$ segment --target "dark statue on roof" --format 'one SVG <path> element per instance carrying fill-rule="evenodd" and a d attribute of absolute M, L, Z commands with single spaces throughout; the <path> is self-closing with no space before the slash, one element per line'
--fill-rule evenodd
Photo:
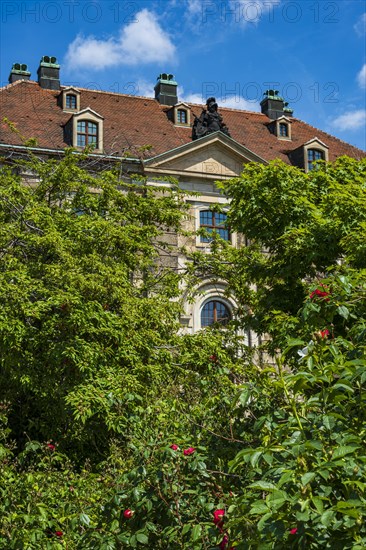
<path fill-rule="evenodd" d="M 229 136 L 230 136 L 229 130 L 223 121 L 222 116 L 217 112 L 218 106 L 214 97 L 209 97 L 206 102 L 207 109 L 203 109 L 200 117 L 195 117 L 195 119 L 192 130 L 192 140 L 198 139 L 208 134 L 220 131 Z"/>

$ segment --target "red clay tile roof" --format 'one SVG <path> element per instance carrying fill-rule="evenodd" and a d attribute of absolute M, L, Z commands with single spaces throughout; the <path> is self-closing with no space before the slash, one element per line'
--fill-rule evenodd
<path fill-rule="evenodd" d="M 91 108 L 104 118 L 104 149 L 106 154 L 122 155 L 127 149 L 136 157 L 139 148 L 149 145 L 153 147 L 144 156 L 155 156 L 191 141 L 191 129 L 174 125 L 168 118 L 166 112 L 168 108 L 159 104 L 155 99 L 85 89 L 81 89 L 80 109 Z M 18 81 L 0 89 L 0 107 L 1 111 L 0 132 L 0 143 L 22 145 L 22 139 L 36 138 L 40 148 L 62 149 L 71 144 L 64 142 L 64 125 L 72 118 L 72 113 L 63 111 L 58 100 L 60 92 L 42 89 L 35 81 Z M 365 152 L 340 140 L 297 119 L 292 117 L 292 141 L 280 140 L 268 130 L 270 119 L 264 114 L 225 108 L 218 108 L 230 132 L 231 137 L 267 161 L 277 157 L 290 164 L 288 153 L 316 137 L 329 146 L 329 161 L 345 154 L 358 159 L 366 156 Z M 203 106 L 191 104 L 192 113 L 199 116 Z M 3 121 L 4 117 L 17 128 L 17 132 L 12 131 L 9 125 Z"/>

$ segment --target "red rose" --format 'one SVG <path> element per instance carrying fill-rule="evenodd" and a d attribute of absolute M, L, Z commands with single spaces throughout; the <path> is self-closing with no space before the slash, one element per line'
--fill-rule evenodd
<path fill-rule="evenodd" d="M 312 299 L 316 297 L 323 298 L 325 298 L 325 301 L 329 301 L 328 295 L 329 297 L 329 292 L 328 292 L 324 290 L 317 289 L 313 291 L 312 291 L 310 295 L 310 299 Z"/>
<path fill-rule="evenodd" d="M 223 519 L 225 514 L 225 510 L 223 509 L 218 509 L 213 512 L 214 520 L 213 520 L 215 525 L 217 525 L 220 529 L 223 525 Z"/>
<path fill-rule="evenodd" d="M 133 515 L 135 513 L 131 510 L 129 509 L 125 509 L 127 510 L 124 510 L 123 514 L 126 519 L 130 519 Z"/>
<path fill-rule="evenodd" d="M 320 335 L 322 338 L 326 338 L 330 335 L 330 331 L 327 329 L 323 329 L 325 330 L 320 331 Z"/>
<path fill-rule="evenodd" d="M 188 447 L 190 448 L 184 450 L 183 453 L 186 456 L 192 455 L 195 451 L 196 449 L 192 447 Z"/>
<path fill-rule="evenodd" d="M 297 528 L 292 528 L 289 532 L 291 535 L 295 535 L 297 533 L 298 529 Z"/>
<path fill-rule="evenodd" d="M 47 445 L 48 449 L 52 451 L 54 451 L 56 447 L 55 446 L 55 445 L 50 443 L 48 444 Z"/>
<path fill-rule="evenodd" d="M 56 531 L 55 534 L 57 537 L 61 537 L 63 536 L 63 532 L 61 531 Z"/>
<path fill-rule="evenodd" d="M 172 444 L 170 447 L 171 449 L 175 451 L 178 450 L 179 450 L 179 446 L 176 444 Z"/>

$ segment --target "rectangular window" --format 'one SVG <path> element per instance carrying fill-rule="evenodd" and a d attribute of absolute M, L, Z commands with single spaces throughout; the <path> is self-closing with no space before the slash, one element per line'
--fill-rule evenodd
<path fill-rule="evenodd" d="M 279 133 L 280 137 L 288 137 L 288 125 L 285 123 L 280 123 L 279 126 Z"/>
<path fill-rule="evenodd" d="M 77 126 L 77 147 L 84 147 L 88 145 L 94 145 L 98 146 L 98 126 L 96 123 L 89 121 L 78 121 Z"/>
<path fill-rule="evenodd" d="M 204 228 L 208 233 L 212 233 L 214 231 L 219 234 L 222 239 L 229 241 L 230 237 L 229 230 L 226 228 L 227 216 L 225 213 L 219 213 L 213 212 L 209 210 L 200 211 L 200 228 Z M 209 243 L 212 239 L 208 236 L 200 236 L 200 242 L 205 243 Z"/>
<path fill-rule="evenodd" d="M 322 151 L 315 149 L 310 149 L 307 151 L 308 163 L 308 171 L 312 171 L 315 167 L 314 163 L 315 161 L 324 159 L 324 155 Z"/>
<path fill-rule="evenodd" d="M 182 109 L 178 109 L 177 114 L 177 123 L 184 124 L 188 123 L 187 122 L 187 114 L 186 110 Z"/>
<path fill-rule="evenodd" d="M 76 109 L 77 107 L 77 99 L 75 95 L 73 94 L 69 94 L 67 95 L 66 96 L 66 108 L 72 109 Z"/>

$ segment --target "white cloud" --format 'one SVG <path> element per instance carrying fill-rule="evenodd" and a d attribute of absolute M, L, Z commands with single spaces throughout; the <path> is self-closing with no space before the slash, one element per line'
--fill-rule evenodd
<path fill-rule="evenodd" d="M 366 124 L 366 110 L 361 109 L 352 111 L 339 116 L 332 121 L 332 126 L 339 130 L 356 130 L 360 128 Z"/>
<path fill-rule="evenodd" d="M 228 98 L 222 99 L 222 100 L 219 104 L 219 106 L 242 110 L 257 111 L 257 101 L 249 101 L 242 97 L 237 97 L 233 96 Z"/>
<path fill-rule="evenodd" d="M 195 15 L 201 13 L 201 12 L 203 8 L 202 4 L 202 0 L 188 0 L 188 10 L 189 14 Z"/>
<path fill-rule="evenodd" d="M 86 37 L 78 35 L 68 48 L 66 56 L 66 65 L 69 70 L 80 68 L 87 70 L 99 70 L 118 65 L 133 65 L 151 63 L 163 63 L 174 60 L 176 50 L 167 33 L 161 28 L 155 14 L 144 8 L 136 16 L 134 21 L 121 29 L 119 36 L 106 39 L 98 39 L 92 36 Z"/>
<path fill-rule="evenodd" d="M 141 79 L 139 79 L 136 83 L 136 90 L 134 95 L 137 95 L 145 97 L 155 97 L 154 87 L 156 83 L 154 83 Z"/>
<path fill-rule="evenodd" d="M 366 13 L 363 13 L 360 17 L 356 24 L 354 26 L 355 33 L 362 37 L 366 35 Z"/>
<path fill-rule="evenodd" d="M 125 63 L 130 64 L 171 61 L 174 57 L 175 53 L 175 47 L 168 36 L 160 26 L 155 15 L 145 8 L 136 15 L 136 20 L 123 29 L 121 35 L 121 47 L 123 55 L 127 55 L 128 59 Z"/>
<path fill-rule="evenodd" d="M 222 107 L 232 108 L 241 110 L 245 110 L 256 111 L 256 101 L 249 101 L 242 97 L 233 95 L 225 98 L 216 97 L 219 109 Z M 189 103 L 200 104 L 205 105 L 207 97 L 199 93 L 185 93 L 183 87 L 178 87 L 178 94 L 179 100 Z"/>
<path fill-rule="evenodd" d="M 366 87 L 366 63 L 365 63 L 357 75 L 357 81 L 359 86 L 363 89 L 365 89 Z"/>
<path fill-rule="evenodd" d="M 201 94 L 197 93 L 191 93 L 186 95 L 182 92 L 179 96 L 179 100 L 189 103 L 198 104 L 204 104 L 206 100 L 204 100 Z"/>

